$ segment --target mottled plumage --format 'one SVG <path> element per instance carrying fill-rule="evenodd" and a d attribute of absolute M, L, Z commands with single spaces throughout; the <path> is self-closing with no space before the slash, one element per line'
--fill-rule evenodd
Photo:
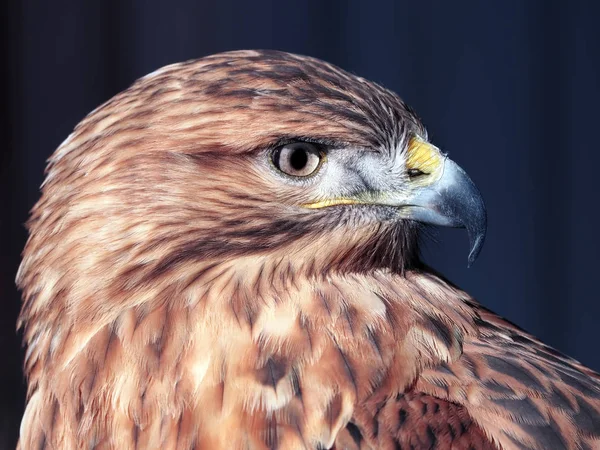
<path fill-rule="evenodd" d="M 226 53 L 166 67 L 143 78 L 86 117 L 51 157 L 40 200 L 33 209 L 28 225 L 30 233 L 17 281 L 24 294 L 20 321 L 27 347 L 25 367 L 29 385 L 27 407 L 21 428 L 20 449 L 218 449 L 570 449 L 600 448 L 600 379 L 597 374 L 564 356 L 484 308 L 418 261 L 419 222 L 468 227 L 477 254 L 482 238 L 474 232 L 486 222 L 483 214 L 462 221 L 459 199 L 433 217 L 424 211 L 443 200 L 431 200 L 429 186 L 459 180 L 470 208 L 481 209 L 467 176 L 428 143 L 425 130 L 413 112 L 392 92 L 321 61 L 279 52 L 248 51 Z M 308 178 L 286 177 L 273 166 L 272 150 L 293 142 L 309 142 L 323 150 L 321 171 Z"/>

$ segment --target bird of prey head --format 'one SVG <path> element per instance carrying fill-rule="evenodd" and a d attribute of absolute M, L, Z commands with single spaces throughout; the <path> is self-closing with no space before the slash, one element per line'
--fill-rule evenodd
<path fill-rule="evenodd" d="M 480 307 L 465 294 L 433 274 L 419 262 L 417 239 L 422 224 L 466 227 L 472 244 L 468 262 L 474 262 L 484 240 L 486 217 L 480 194 L 463 170 L 430 142 L 415 113 L 393 92 L 317 59 L 270 51 L 238 51 L 168 66 L 146 76 L 87 116 L 51 157 L 41 196 L 28 223 L 30 234 L 17 280 L 24 298 L 21 320 L 27 346 L 25 369 L 29 382 L 28 403 L 21 430 L 20 448 L 241 448 L 437 448 L 578 448 L 596 440 L 599 391 L 597 376 Z M 573 425 L 584 409 L 593 417 L 589 425 Z M 559 397 L 552 401 L 543 400 L 550 391 Z M 540 435 L 553 447 L 540 446 Z"/>

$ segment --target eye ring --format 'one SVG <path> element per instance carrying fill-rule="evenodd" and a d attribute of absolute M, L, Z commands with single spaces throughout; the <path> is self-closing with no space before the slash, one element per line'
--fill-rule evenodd
<path fill-rule="evenodd" d="M 271 160 L 273 164 L 278 170 L 286 175 L 299 178 L 305 178 L 315 175 L 320 169 L 325 158 L 325 152 L 314 144 L 307 142 L 294 142 L 275 148 L 271 153 Z"/>

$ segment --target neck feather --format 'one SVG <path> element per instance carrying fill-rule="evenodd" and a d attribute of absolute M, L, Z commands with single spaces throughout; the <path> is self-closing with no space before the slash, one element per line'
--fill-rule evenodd
<path fill-rule="evenodd" d="M 197 443 L 234 448 L 249 438 L 264 447 L 274 437 L 288 441 L 290 448 L 299 443 L 330 446 L 340 428 L 351 418 L 356 402 L 376 402 L 379 397 L 394 395 L 412 384 L 423 367 L 454 360 L 461 354 L 463 337 L 474 332 L 472 313 L 464 301 L 466 295 L 428 273 L 407 272 L 403 276 L 381 270 L 371 273 L 308 277 L 281 270 L 266 273 L 267 267 L 249 259 L 240 266 L 208 265 L 202 274 L 176 286 L 164 286 L 134 293 L 120 310 L 69 319 L 71 311 L 38 313 L 27 319 L 29 397 L 21 439 L 24 449 L 41 437 L 61 447 L 83 442 L 125 443 L 149 439 L 153 442 L 166 442 L 175 428 L 191 449 Z"/>

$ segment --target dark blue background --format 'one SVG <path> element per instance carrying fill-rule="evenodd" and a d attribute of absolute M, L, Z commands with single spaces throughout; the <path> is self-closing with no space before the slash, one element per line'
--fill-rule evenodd
<path fill-rule="evenodd" d="M 109 1 L 99 2 L 48 2 L 14 1 L 2 3 L 2 96 L 0 200 L 0 293 L 5 313 L 1 316 L 0 343 L 3 365 L 0 371 L 0 448 L 14 446 L 24 397 L 19 339 L 14 330 L 20 300 L 13 281 L 26 235 L 23 226 L 28 210 L 38 197 L 45 161 L 84 115 L 141 76 L 166 64 L 230 49 L 275 48 L 319 57 L 395 90 L 420 113 L 434 141 L 471 174 L 487 202 L 489 221 L 487 244 L 474 267 L 466 270 L 467 236 L 457 230 L 439 232 L 437 243 L 428 243 L 424 256 L 439 270 L 479 299 L 482 303 L 593 368 L 600 369 L 598 271 L 599 238 L 595 228 L 600 216 L 597 199 L 600 164 L 598 121 L 600 51 L 599 2 L 553 0 L 441 1 L 242 1 Z"/>

